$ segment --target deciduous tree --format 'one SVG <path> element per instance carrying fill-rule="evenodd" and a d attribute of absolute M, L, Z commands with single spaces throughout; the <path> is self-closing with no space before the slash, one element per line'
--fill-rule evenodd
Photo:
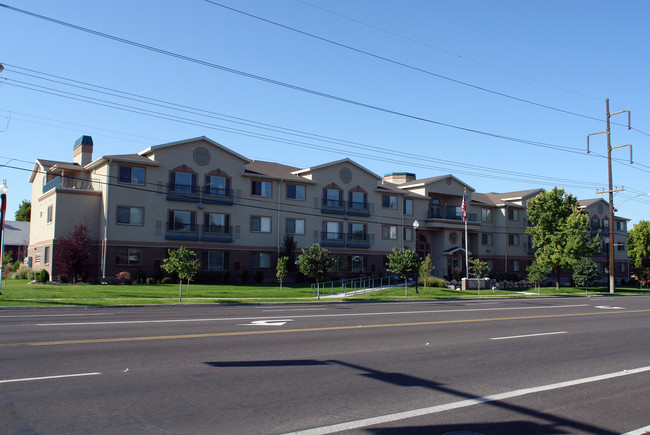
<path fill-rule="evenodd" d="M 187 291 L 189 291 L 189 285 L 190 281 L 198 271 L 199 263 L 195 252 L 188 250 L 183 246 L 176 250 L 168 249 L 168 258 L 163 260 L 162 268 L 170 274 L 177 273 L 179 278 L 179 302 L 182 301 L 182 284 L 183 280 L 187 280 Z"/>
<path fill-rule="evenodd" d="M 632 262 L 632 274 L 642 285 L 650 280 L 650 222 L 645 220 L 641 220 L 628 231 L 628 254 Z"/>
<path fill-rule="evenodd" d="M 320 294 L 319 283 L 328 277 L 333 263 L 333 260 L 328 250 L 322 247 L 317 243 L 313 243 L 307 250 L 303 249 L 296 262 L 301 273 L 316 282 L 317 288 L 317 298 L 320 299 Z"/>
<path fill-rule="evenodd" d="M 528 272 L 527 279 L 534 284 L 539 294 L 541 293 L 541 284 L 545 282 L 551 270 L 547 265 L 536 260 L 526 267 L 526 271 Z"/>
<path fill-rule="evenodd" d="M 408 297 L 408 277 L 412 274 L 418 271 L 420 264 L 420 258 L 415 251 L 406 248 L 399 250 L 397 248 L 393 248 L 392 253 L 387 256 L 389 261 L 387 268 L 390 272 L 394 273 L 404 278 L 405 282 L 405 297 Z"/>
<path fill-rule="evenodd" d="M 56 240 L 54 248 L 55 263 L 58 275 L 65 276 L 71 281 L 76 282 L 77 278 L 83 278 L 87 271 L 89 255 L 89 232 L 85 220 L 75 225 L 67 237 Z"/>
<path fill-rule="evenodd" d="M 469 268 L 469 275 L 473 276 L 473 277 L 477 278 L 478 282 L 478 292 L 480 293 L 482 279 L 486 277 L 490 270 L 488 263 L 484 261 L 477 258 L 468 258 Z"/>
<path fill-rule="evenodd" d="M 287 276 L 288 272 L 288 262 L 289 258 L 287 257 L 279 257 L 277 262 L 276 273 L 276 277 L 279 279 L 280 283 L 280 292 L 282 289 L 283 279 Z"/>
<path fill-rule="evenodd" d="M 574 285 L 585 288 L 586 293 L 588 293 L 588 287 L 592 285 L 598 279 L 599 275 L 597 265 L 589 258 L 585 257 L 580 259 L 574 264 L 572 277 Z"/>
<path fill-rule="evenodd" d="M 532 236 L 536 261 L 546 265 L 556 274 L 556 289 L 560 288 L 560 271 L 571 269 L 578 259 L 591 256 L 597 253 L 599 249 L 598 234 L 589 235 L 589 218 L 587 214 L 578 208 L 578 201 L 573 195 L 565 193 L 564 189 L 555 187 L 550 191 L 541 193 L 527 203 L 527 216 L 532 225 L 526 229 L 526 233 Z"/>
<path fill-rule="evenodd" d="M 15 217 L 16 221 L 30 221 L 31 219 L 31 202 L 27 200 L 23 200 L 15 213 Z"/>
<path fill-rule="evenodd" d="M 425 290 L 426 288 L 427 282 L 434 268 L 434 266 L 431 259 L 430 254 L 427 254 L 425 258 L 421 262 L 418 270 L 419 276 L 423 281 Z"/>

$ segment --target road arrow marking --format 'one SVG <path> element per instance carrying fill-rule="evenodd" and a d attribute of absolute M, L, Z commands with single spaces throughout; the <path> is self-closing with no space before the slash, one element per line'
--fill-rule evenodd
<path fill-rule="evenodd" d="M 264 320 L 252 321 L 251 323 L 245 324 L 239 324 L 242 326 L 281 326 L 289 322 L 294 321 L 291 319 L 283 319 L 281 320 Z"/>

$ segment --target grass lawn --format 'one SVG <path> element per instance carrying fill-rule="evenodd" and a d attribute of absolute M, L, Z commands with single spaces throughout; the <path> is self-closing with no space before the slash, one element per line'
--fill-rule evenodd
<path fill-rule="evenodd" d="M 25 280 L 8 280 L 2 283 L 0 299 L 0 306 L 96 306 L 119 305 L 169 304 L 178 304 L 179 284 L 141 285 L 32 284 Z M 183 288 L 182 304 L 209 303 L 299 302 L 315 301 L 310 284 L 284 284 L 281 291 L 278 285 L 207 285 L 191 284 L 188 293 L 184 284 Z M 409 287 L 408 300 L 454 299 L 459 298 L 538 297 L 537 292 L 533 289 L 503 290 L 480 290 L 480 296 L 476 290 L 459 291 L 443 288 L 424 288 L 420 285 L 419 294 L 415 295 L 413 287 Z M 340 301 L 405 300 L 404 287 L 395 287 L 364 294 L 333 299 L 324 298 L 320 301 Z M 561 288 L 559 292 L 553 287 L 543 287 L 540 296 L 584 296 L 609 295 L 608 287 L 593 287 L 587 294 L 584 289 L 569 287 Z M 628 287 L 619 287 L 616 294 L 622 295 L 639 294 L 648 294 L 647 290 Z M 325 296 L 330 293 L 329 289 L 320 295 Z"/>

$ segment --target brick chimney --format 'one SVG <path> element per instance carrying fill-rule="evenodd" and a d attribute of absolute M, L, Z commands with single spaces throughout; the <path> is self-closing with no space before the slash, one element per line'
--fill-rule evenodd
<path fill-rule="evenodd" d="M 76 140 L 73 151 L 73 163 L 83 166 L 87 165 L 92 161 L 93 143 L 92 137 L 85 135 Z"/>

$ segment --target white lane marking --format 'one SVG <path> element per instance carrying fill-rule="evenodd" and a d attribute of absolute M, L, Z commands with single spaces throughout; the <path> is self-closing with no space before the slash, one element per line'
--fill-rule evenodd
<path fill-rule="evenodd" d="M 76 317 L 95 316 L 114 315 L 114 313 L 95 313 L 91 314 L 46 314 L 24 315 L 0 315 L 0 319 L 5 318 L 18 318 L 41 317 Z"/>
<path fill-rule="evenodd" d="M 260 311 L 267 312 L 285 312 L 304 311 L 323 311 L 327 309 L 325 308 L 303 308 L 301 309 L 263 309 Z"/>
<path fill-rule="evenodd" d="M 337 424 L 293 432 L 290 434 L 312 435 L 326 434 L 343 431 L 356 429 L 411 418 L 418 417 L 490 402 L 504 400 L 525 395 L 547 391 L 615 378 L 628 375 L 650 371 L 650 366 L 628 370 L 551 384 L 535 387 L 527 388 L 476 398 L 402 412 L 363 419 Z"/>
<path fill-rule="evenodd" d="M 602 305 L 604 306 L 595 306 L 594 308 L 610 310 L 621 310 L 625 308 L 621 307 L 611 306 L 606 306 Z"/>
<path fill-rule="evenodd" d="M 439 313 L 471 312 L 492 311 L 533 310 L 560 308 L 565 308 L 588 307 L 590 304 L 576 304 L 574 305 L 542 306 L 526 307 L 513 307 L 491 308 L 439 310 L 404 311 L 392 312 L 352 313 L 321 314 L 293 316 L 295 318 L 314 318 L 337 317 L 379 316 L 386 315 L 428 314 Z M 116 321 L 84 322 L 48 323 L 40 323 L 35 326 L 65 326 L 88 325 L 130 324 L 163 323 L 198 322 L 221 321 L 231 321 L 254 320 L 275 319 L 280 318 L 271 316 L 266 317 L 258 316 L 252 317 L 218 318 L 182 319 L 148 320 Z"/>
<path fill-rule="evenodd" d="M 499 337 L 489 338 L 492 340 L 499 340 L 512 339 L 521 338 L 532 337 L 550 335 L 561 334 L 565 334 L 568 332 L 566 331 L 559 331 L 555 332 L 540 333 L 532 334 L 528 334 L 524 335 L 512 336 Z"/>
<path fill-rule="evenodd" d="M 644 427 L 622 434 L 623 435 L 642 435 L 650 433 L 650 425 Z"/>
<path fill-rule="evenodd" d="M 286 319 L 278 320 L 280 319 L 276 320 L 262 320 L 252 321 L 251 323 L 245 324 L 240 324 L 240 326 L 281 326 L 289 322 L 294 321 L 291 319 Z"/>
<path fill-rule="evenodd" d="M 42 377 L 22 378 L 16 379 L 0 380 L 0 384 L 5 383 L 21 382 L 41 380 L 57 379 L 62 378 L 78 377 L 89 376 L 99 375 L 102 373 L 96 372 L 90 373 L 84 373 L 76 374 L 62 375 L 48 376 Z"/>

